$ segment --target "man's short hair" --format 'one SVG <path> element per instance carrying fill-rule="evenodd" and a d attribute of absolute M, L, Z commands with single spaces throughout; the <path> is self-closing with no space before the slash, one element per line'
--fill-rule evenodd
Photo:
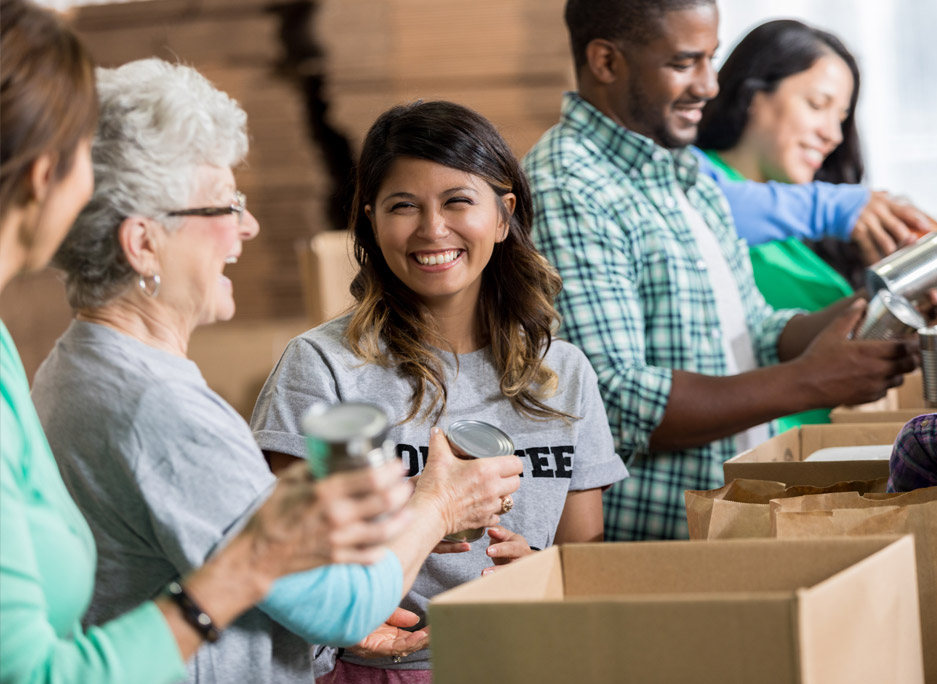
<path fill-rule="evenodd" d="M 626 45 L 645 45 L 658 35 L 660 18 L 668 12 L 689 9 L 697 6 L 714 4 L 715 0 L 568 0 L 565 9 L 565 20 L 569 34 L 571 48 L 577 72 L 586 64 L 586 48 L 593 39 L 602 39 Z"/>

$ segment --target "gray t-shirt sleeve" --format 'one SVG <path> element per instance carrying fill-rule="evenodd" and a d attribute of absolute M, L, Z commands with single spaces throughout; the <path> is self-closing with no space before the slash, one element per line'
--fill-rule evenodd
<path fill-rule="evenodd" d="M 300 458 L 306 458 L 306 450 L 301 423 L 302 416 L 312 404 L 322 401 L 333 403 L 340 400 L 329 360 L 311 341 L 301 336 L 291 340 L 280 359 L 263 386 L 252 415 L 251 424 L 255 439 L 263 451 L 279 452 Z"/>
<path fill-rule="evenodd" d="M 136 484 L 148 510 L 154 535 L 166 556 L 181 575 L 201 566 L 215 548 L 267 495 L 274 479 L 255 444 L 246 425 L 232 418 L 221 408 L 206 404 L 205 397 L 174 389 L 173 383 L 153 387 L 142 395 L 132 425 L 131 439 L 136 440 L 139 453 L 150 452 L 138 461 L 149 465 L 136 475 Z M 217 492 L 219 496 L 206 496 L 205 492 Z"/>
<path fill-rule="evenodd" d="M 577 462 L 572 475 L 569 490 L 574 491 L 605 487 L 629 476 L 622 459 L 616 454 L 605 408 L 598 389 L 597 378 L 595 373 L 585 356 L 578 352 L 581 364 L 579 375 L 582 383 L 577 427 L 578 441 L 576 446 Z"/>

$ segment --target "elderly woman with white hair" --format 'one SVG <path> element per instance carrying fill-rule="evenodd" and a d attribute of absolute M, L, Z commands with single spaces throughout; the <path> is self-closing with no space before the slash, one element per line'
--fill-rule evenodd
<path fill-rule="evenodd" d="M 190 68 L 151 59 L 97 72 L 101 119 L 92 146 L 96 190 L 55 256 L 54 264 L 64 271 L 67 294 L 77 316 L 36 375 L 32 397 L 67 486 L 92 529 L 98 548 L 96 587 L 85 622 L 99 623 L 160 592 L 167 583 L 202 563 L 225 538 L 232 534 L 275 481 L 246 423 L 208 386 L 185 352 L 194 327 L 233 317 L 235 307 L 231 283 L 222 271 L 240 256 L 243 244 L 257 235 L 258 225 L 237 189 L 232 170 L 247 154 L 246 116 L 239 105 Z M 352 645 L 367 636 L 391 615 L 435 544 L 447 533 L 496 522 L 502 498 L 518 487 L 521 467 L 514 457 L 466 462 L 455 458 L 441 436 L 433 436 L 429 466 L 404 510 L 408 523 L 375 565 L 331 565 L 281 579 L 258 609 L 247 612 L 190 662 L 191 682 L 311 682 L 314 644 Z M 386 625 L 368 642 L 392 656 L 408 652 L 425 642 L 426 632 L 408 633 Z M 369 523 L 379 535 L 383 523 Z"/>

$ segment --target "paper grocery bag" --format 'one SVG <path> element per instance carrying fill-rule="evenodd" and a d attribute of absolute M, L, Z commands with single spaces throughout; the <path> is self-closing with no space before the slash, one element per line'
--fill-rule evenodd
<path fill-rule="evenodd" d="M 737 479 L 717 490 L 688 490 L 684 492 L 690 539 L 705 540 L 772 536 L 770 500 L 804 496 L 837 493 L 855 494 L 885 493 L 887 478 L 880 478 L 876 480 L 844 482 L 824 487 L 801 485 L 787 486 L 782 483 L 761 480 Z"/>
<path fill-rule="evenodd" d="M 772 500 L 770 504 L 770 524 L 773 535 L 779 538 L 794 538 L 865 535 L 887 533 L 910 533 L 914 534 L 921 616 L 921 635 L 924 647 L 925 682 L 937 684 L 937 486 L 896 494 L 844 492 Z"/>

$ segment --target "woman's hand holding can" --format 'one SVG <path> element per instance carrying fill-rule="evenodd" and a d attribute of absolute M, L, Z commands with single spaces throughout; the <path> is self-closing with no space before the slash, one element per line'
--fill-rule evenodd
<path fill-rule="evenodd" d="M 446 534 L 453 534 L 461 530 L 496 525 L 503 507 L 502 500 L 518 489 L 523 468 L 520 459 L 513 455 L 467 460 L 463 460 L 455 456 L 443 432 L 434 426 L 431 431 L 429 451 L 425 467 L 416 486 L 414 497 L 430 501 L 445 523 Z"/>

